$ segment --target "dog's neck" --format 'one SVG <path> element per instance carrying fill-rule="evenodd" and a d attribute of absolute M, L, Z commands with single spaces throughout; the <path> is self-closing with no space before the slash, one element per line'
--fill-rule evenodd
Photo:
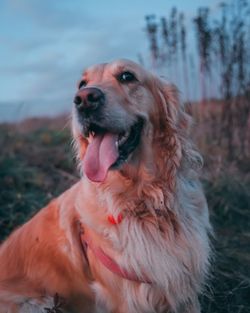
<path fill-rule="evenodd" d="M 171 182 L 163 181 L 155 175 L 155 178 L 147 169 L 140 167 L 142 168 L 137 169 L 137 176 L 128 176 L 132 171 L 136 172 L 136 170 L 126 167 L 128 168 L 121 172 L 115 171 L 110 172 L 105 182 L 100 184 L 88 182 L 89 187 L 93 190 L 94 194 L 99 196 L 97 200 L 101 202 L 100 206 L 105 207 L 109 213 L 114 214 L 116 217 L 119 213 L 123 213 L 124 216 L 128 215 L 140 218 L 147 216 L 153 216 L 156 218 L 168 215 L 168 211 L 173 209 L 174 198 L 175 182 Z M 109 208 L 111 202 L 111 206 L 115 206 L 115 213 L 113 208 Z M 106 199 L 109 198 L 109 204 Z"/>

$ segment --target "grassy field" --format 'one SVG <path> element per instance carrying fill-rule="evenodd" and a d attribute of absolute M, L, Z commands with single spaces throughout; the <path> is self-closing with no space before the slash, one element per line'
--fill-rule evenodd
<path fill-rule="evenodd" d="M 78 178 L 71 147 L 70 131 L 65 126 L 67 118 L 61 117 L 54 119 L 33 119 L 20 124 L 12 125 L 0 124 L 0 144 L 2 148 L 0 160 L 0 241 L 4 239 L 14 228 L 23 223 L 34 214 L 53 197 L 59 194 L 75 182 Z M 250 162 L 225 164 L 210 155 L 212 153 L 206 153 L 203 182 L 209 204 L 211 220 L 215 231 L 215 238 L 213 242 L 215 255 L 209 284 L 201 299 L 204 313 L 250 313 L 250 307 L 250 177 Z M 207 145 L 205 151 L 210 151 Z"/>

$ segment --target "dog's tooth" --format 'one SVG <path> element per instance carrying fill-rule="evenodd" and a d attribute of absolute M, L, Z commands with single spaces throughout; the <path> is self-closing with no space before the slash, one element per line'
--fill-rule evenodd
<path fill-rule="evenodd" d="M 89 143 L 91 143 L 93 140 L 94 136 L 92 130 L 89 134 L 89 137 L 87 138 Z"/>
<path fill-rule="evenodd" d="M 124 143 L 128 138 L 130 133 L 128 130 L 123 137 L 122 140 Z"/>
<path fill-rule="evenodd" d="M 128 131 L 127 131 L 124 133 L 119 135 L 118 142 L 117 140 L 116 146 L 118 143 L 118 146 L 120 146 L 128 139 L 130 134 L 130 130 Z"/>
<path fill-rule="evenodd" d="M 87 138 L 89 143 L 91 143 L 93 139 L 93 138 L 94 137 L 90 136 Z"/>
<path fill-rule="evenodd" d="M 124 137 L 126 140 L 129 136 L 130 132 L 128 131 L 127 131 L 124 136 Z"/>

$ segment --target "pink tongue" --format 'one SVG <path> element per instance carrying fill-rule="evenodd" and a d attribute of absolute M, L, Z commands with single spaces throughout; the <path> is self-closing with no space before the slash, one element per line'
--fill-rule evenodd
<path fill-rule="evenodd" d="M 102 182 L 105 180 L 108 171 L 110 167 L 117 159 L 119 155 L 118 150 L 116 146 L 116 142 L 118 139 L 118 135 L 107 133 L 103 135 L 96 134 L 91 142 L 88 146 L 83 162 L 83 168 L 85 173 L 90 180 L 96 182 Z"/>

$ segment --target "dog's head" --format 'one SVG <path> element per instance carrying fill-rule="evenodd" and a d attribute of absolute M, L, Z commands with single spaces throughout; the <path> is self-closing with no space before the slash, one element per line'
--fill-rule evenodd
<path fill-rule="evenodd" d="M 74 99 L 73 122 L 73 132 L 77 145 L 78 155 L 84 174 L 93 182 L 103 182 L 109 173 L 117 171 L 121 173 L 132 172 L 140 169 L 142 165 L 152 172 L 162 170 L 161 165 L 171 156 L 179 159 L 181 153 L 179 136 L 177 129 L 185 128 L 186 118 L 179 107 L 176 89 L 135 63 L 127 60 L 119 60 L 111 63 L 96 65 L 86 70 L 81 79 Z"/>

